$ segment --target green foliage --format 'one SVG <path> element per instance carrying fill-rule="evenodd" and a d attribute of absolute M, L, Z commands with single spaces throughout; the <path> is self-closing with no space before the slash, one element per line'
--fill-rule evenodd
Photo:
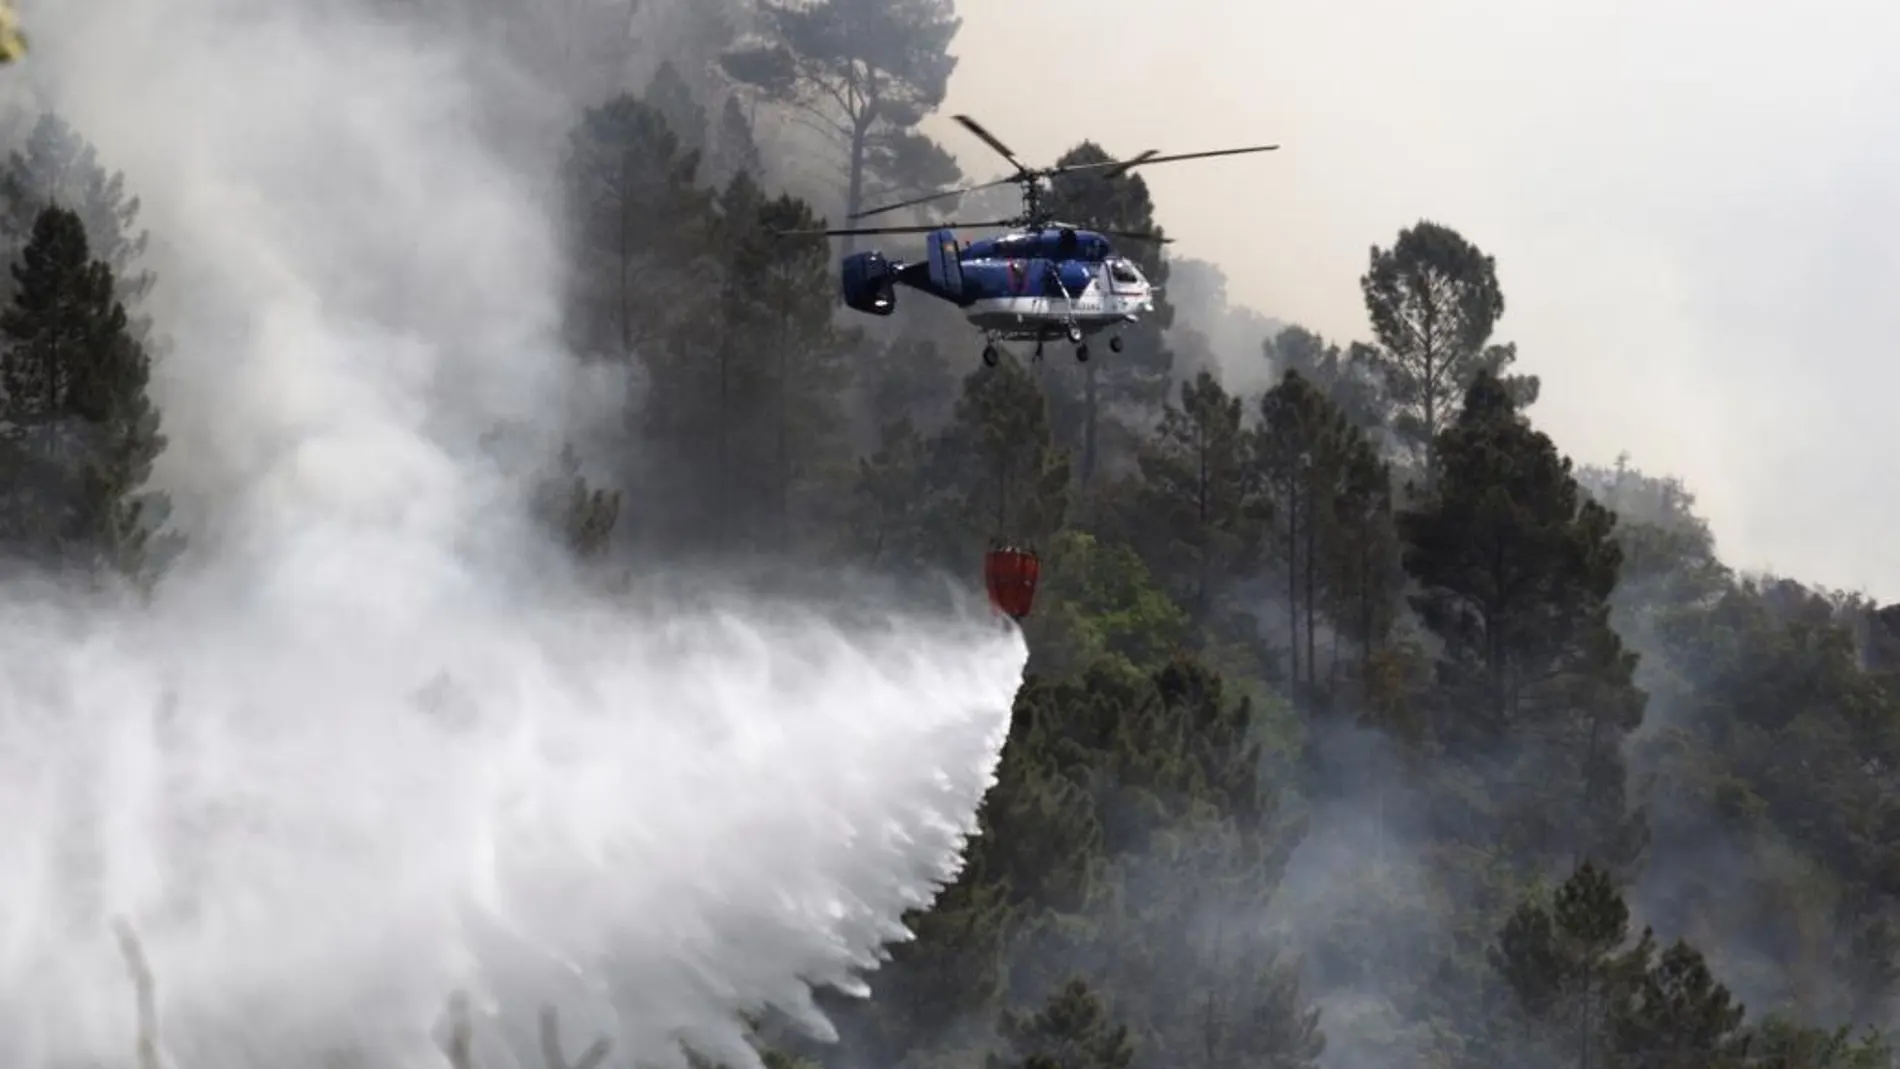
<path fill-rule="evenodd" d="M 1607 601 L 1616 584 L 1621 553 L 1612 538 L 1615 516 L 1581 495 L 1565 458 L 1520 416 L 1498 379 L 1481 374 L 1469 391 L 1458 421 L 1444 431 L 1436 445 L 1444 468 L 1437 494 L 1399 516 L 1399 529 L 1406 540 L 1405 569 L 1422 587 L 1415 603 L 1424 623 L 1445 642 L 1440 678 L 1469 700 L 1461 714 L 1473 733 L 1488 739 L 1504 733 L 1527 702 L 1526 688 L 1591 665 L 1592 643 L 1607 626 Z"/>
<path fill-rule="evenodd" d="M 861 210 L 868 195 L 921 192 L 954 182 L 959 175 L 953 160 L 914 128 L 941 103 L 956 62 L 947 49 L 960 26 L 949 0 L 824 0 L 812 3 L 783 0 L 760 0 L 757 7 L 758 33 L 720 58 L 728 77 L 791 109 L 804 126 L 831 140 L 844 164 L 847 215 Z"/>
<path fill-rule="evenodd" d="M 788 196 L 766 198 L 750 175 L 741 172 L 720 197 L 718 235 L 725 267 L 720 320 L 712 362 L 689 360 L 677 370 L 683 377 L 699 372 L 710 410 L 679 412 L 677 393 L 665 398 L 674 417 L 720 428 L 718 485 L 724 490 L 722 524 L 735 536 L 785 552 L 839 525 L 829 492 L 849 469 L 843 402 L 854 369 L 845 361 L 849 336 L 832 325 L 830 252 L 823 240 L 782 238 L 778 231 L 822 227 L 806 204 Z"/>
<path fill-rule="evenodd" d="M 543 477 L 532 504 L 533 511 L 549 531 L 554 532 L 568 550 L 581 560 L 599 559 L 608 548 L 620 514 L 622 498 L 620 492 L 590 485 L 582 474 L 579 458 L 571 443 L 563 444 L 554 471 Z"/>
<path fill-rule="evenodd" d="M 156 578 L 151 542 L 165 511 L 165 499 L 141 492 L 164 445 L 159 414 L 146 395 L 151 361 L 133 334 L 109 264 L 91 257 L 83 222 L 74 211 L 51 206 L 40 211 L 20 260 L 11 270 L 15 294 L 0 318 L 0 338 L 5 344 L 0 374 L 5 393 L 0 422 L 9 432 L 0 446 L 0 465 L 9 493 L 3 538 L 6 548 L 19 559 L 44 568 L 94 575 L 114 574 L 146 587 Z"/>
<path fill-rule="evenodd" d="M 1700 953 L 1679 939 L 1666 948 L 1615 1009 L 1610 1028 L 1609 1054 L 1621 1062 L 1669 1069 L 1719 1069 L 1744 1066 L 1745 1038 L 1740 1029 L 1746 1012 L 1714 978 Z"/>
<path fill-rule="evenodd" d="M 1340 408 L 1296 370 L 1288 370 L 1280 383 L 1261 398 L 1261 423 L 1252 440 L 1253 465 L 1272 520 L 1269 525 L 1283 575 L 1288 627 L 1289 677 L 1311 694 L 1320 690 L 1318 644 L 1321 615 L 1330 615 L 1341 630 L 1352 630 L 1360 648 L 1362 666 L 1388 629 L 1386 605 L 1397 595 L 1391 563 L 1389 475 L 1364 436 Z"/>
<path fill-rule="evenodd" d="M 1846 1026 L 1831 1031 L 1802 1026 L 1782 1016 L 1772 1014 L 1751 1031 L 1748 1051 L 1753 1065 L 1768 1069 L 1890 1069 L 1895 1063 L 1895 1055 L 1890 1040 L 1871 1028 L 1856 1038 Z"/>
<path fill-rule="evenodd" d="M 1044 575 L 1037 611 L 1027 626 L 1037 667 L 1061 673 L 1109 657 L 1119 657 L 1136 667 L 1154 667 L 1164 662 L 1187 638 L 1192 627 L 1187 613 L 1156 584 L 1141 557 L 1129 546 L 1104 542 L 1082 531 L 1066 530 L 1057 535 L 1044 561 Z"/>
<path fill-rule="evenodd" d="M 1583 495 L 1553 443 L 1528 425 L 1501 380 L 1481 371 L 1467 394 L 1457 421 L 1441 433 L 1435 447 L 1443 469 L 1438 491 L 1398 517 L 1406 570 L 1421 589 L 1411 600 L 1423 624 L 1438 638 L 1436 735 L 1459 759 L 1485 761 L 1513 748 L 1512 764 L 1536 782 L 1525 795 L 1549 795 L 1517 830 L 1530 857 L 1581 850 L 1618 866 L 1632 863 L 1640 846 L 1640 816 L 1628 813 L 1620 739 L 1641 725 L 1645 698 L 1632 681 L 1636 661 L 1609 625 L 1610 599 L 1617 581 L 1620 551 L 1614 540 L 1615 516 Z M 1564 806 L 1563 828 L 1559 830 L 1546 806 Z"/>
<path fill-rule="evenodd" d="M 1159 410 L 1171 389 L 1174 358 L 1163 334 L 1173 321 L 1173 311 L 1165 292 L 1157 295 L 1154 313 L 1123 332 L 1124 352 L 1101 354 L 1080 367 L 1078 375 L 1049 376 L 1046 381 L 1059 437 L 1078 458 L 1077 483 L 1086 494 L 1105 462 L 1103 438 L 1112 412 L 1127 409 L 1142 416 Z M 1137 174 L 1107 182 L 1087 172 L 1056 176 L 1043 204 L 1058 218 L 1078 226 L 1164 235 L 1154 221 L 1154 207 L 1144 180 Z M 1120 239 L 1123 254 L 1136 261 L 1152 284 L 1166 286 L 1168 264 L 1157 243 Z M 1076 166 L 1109 161 L 1111 157 L 1097 144 L 1084 142 L 1059 157 L 1056 166 Z"/>
<path fill-rule="evenodd" d="M 1401 232 L 1392 249 L 1373 248 L 1361 286 L 1378 347 L 1358 351 L 1381 382 L 1393 408 L 1392 431 L 1423 463 L 1427 489 L 1436 482 L 1436 443 L 1440 432 L 1455 416 L 1458 402 L 1481 370 L 1500 376 L 1515 360 L 1515 346 L 1487 344 L 1505 307 L 1493 260 L 1452 229 L 1427 220 Z M 1518 406 L 1533 404 L 1539 387 L 1535 378 L 1504 379 Z"/>
<path fill-rule="evenodd" d="M 1215 609 L 1215 592 L 1247 572 L 1262 547 L 1260 535 L 1262 512 L 1249 467 L 1248 440 L 1242 429 L 1242 400 L 1228 395 L 1211 374 L 1204 372 L 1180 387 L 1181 406 L 1166 405 L 1154 435 L 1139 449 L 1139 473 L 1129 522 L 1141 544 L 1166 551 L 1154 555 L 1166 563 L 1165 582 L 1199 625 L 1209 622 Z"/>
<path fill-rule="evenodd" d="M 119 300 L 127 307 L 132 332 L 140 342 L 147 342 L 148 323 L 136 313 L 155 283 L 155 275 L 139 266 L 149 241 L 147 232 L 137 228 L 140 200 L 127 194 L 122 173 L 106 171 L 97 160 L 96 149 L 59 115 L 50 112 L 39 115 L 22 148 L 11 153 L 0 175 L 0 250 L 15 257 L 31 238 L 38 217 L 49 206 L 62 205 L 79 214 L 92 255 L 104 262 L 114 275 Z M 0 285 L 0 298 L 8 295 L 4 285 Z"/>
<path fill-rule="evenodd" d="M 1067 503 L 1069 457 L 1051 443 L 1047 404 L 1033 377 L 1015 359 L 1007 357 L 995 368 L 976 371 L 967 376 L 950 425 L 936 441 L 932 458 L 932 485 L 960 514 L 987 522 L 993 537 L 1044 544 L 1060 529 Z M 946 554 L 945 559 L 974 559 L 974 553 Z M 966 545 L 976 540 L 966 536 L 959 541 Z"/>
<path fill-rule="evenodd" d="M 722 109 L 713 140 L 710 177 L 720 183 L 729 182 L 740 173 L 752 175 L 757 180 L 764 178 L 764 163 L 755 139 L 752 123 L 736 98 L 728 96 Z"/>
<path fill-rule="evenodd" d="M 1135 1053 L 1127 1025 L 1114 1023 L 1103 1000 L 1080 978 L 1072 979 L 1051 995 L 1043 1007 L 1033 1014 L 1004 1013 L 999 1028 L 1011 1058 L 989 1057 L 986 1069 L 1130 1069 Z"/>
<path fill-rule="evenodd" d="M 1612 999 L 1604 994 L 1636 981 L 1651 952 L 1650 934 L 1646 932 L 1629 948 L 1629 910 L 1606 872 L 1585 861 L 1547 902 L 1540 896 L 1526 897 L 1502 928 L 1489 958 L 1514 998 L 1515 1008 L 1529 1024 L 1556 1025 L 1572 1033 L 1601 1031 L 1605 1013 Z"/>
<path fill-rule="evenodd" d="M 661 62 L 641 98 L 657 112 L 677 138 L 680 150 L 698 154 L 703 159 L 708 153 L 710 133 L 706 111 L 674 64 L 669 60 Z"/>
<path fill-rule="evenodd" d="M 576 282 L 571 301 L 575 313 L 570 334 L 580 353 L 628 361 L 649 349 L 691 346 L 707 292 L 696 268 L 709 258 L 712 194 L 697 185 L 701 154 L 685 147 L 661 110 L 635 97 L 624 94 L 583 113 L 570 135 L 563 173 Z"/>
<path fill-rule="evenodd" d="M 1298 325 L 1290 325 L 1262 342 L 1263 353 L 1270 364 L 1282 373 L 1297 372 L 1321 391 L 1358 430 L 1371 433 L 1381 429 L 1386 418 L 1385 403 L 1379 384 L 1370 377 L 1369 371 L 1377 362 L 1363 344 L 1356 343 L 1348 352 L 1342 352 L 1339 346 Z"/>
<path fill-rule="evenodd" d="M 869 369 L 871 380 L 865 399 L 870 410 L 876 413 L 901 412 L 909 414 L 923 425 L 934 429 L 950 421 L 961 380 L 941 345 L 931 338 L 907 333 L 894 339 L 878 353 L 874 366 Z"/>
<path fill-rule="evenodd" d="M 851 489 L 849 545 L 872 562 L 962 570 L 978 559 L 987 546 L 999 540 L 1046 547 L 1062 528 L 1068 502 L 1069 465 L 1067 456 L 1050 442 L 1046 405 L 1033 377 L 1015 360 L 1007 358 L 996 368 L 979 370 L 965 377 L 948 424 L 934 436 L 925 437 L 908 416 L 884 424 L 875 451 L 861 460 Z"/>

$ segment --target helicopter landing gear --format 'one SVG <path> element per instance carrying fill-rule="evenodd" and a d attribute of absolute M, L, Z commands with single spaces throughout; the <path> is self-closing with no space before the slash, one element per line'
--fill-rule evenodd
<path fill-rule="evenodd" d="M 1108 344 L 1111 352 L 1118 354 L 1122 352 L 1124 347 L 1123 339 L 1118 335 L 1110 337 Z"/>
<path fill-rule="evenodd" d="M 1033 358 L 1036 362 L 1040 362 L 1044 356 L 1044 344 L 1043 340 L 1038 338 Z"/>
<path fill-rule="evenodd" d="M 1075 350 L 1075 358 L 1080 363 L 1086 363 L 1090 358 L 1089 347 L 1085 344 L 1077 346 Z"/>
<path fill-rule="evenodd" d="M 1071 344 L 1079 345 L 1082 343 L 1083 333 L 1079 325 L 1072 322 L 1066 326 L 1067 338 Z"/>
<path fill-rule="evenodd" d="M 982 352 L 982 360 L 985 366 L 992 368 L 996 367 L 1000 361 L 1000 354 L 998 348 L 993 344 L 986 344 Z"/>

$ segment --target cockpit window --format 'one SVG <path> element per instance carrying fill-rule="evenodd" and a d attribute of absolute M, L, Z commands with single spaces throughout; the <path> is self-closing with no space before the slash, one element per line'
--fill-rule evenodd
<path fill-rule="evenodd" d="M 1130 284 L 1139 284 L 1142 280 L 1139 274 L 1127 260 L 1117 259 L 1111 261 L 1109 266 L 1113 280 L 1119 283 Z"/>

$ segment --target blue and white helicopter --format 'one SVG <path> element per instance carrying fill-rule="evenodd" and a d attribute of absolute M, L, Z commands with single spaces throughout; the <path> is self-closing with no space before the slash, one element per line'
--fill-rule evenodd
<path fill-rule="evenodd" d="M 1134 322 L 1153 309 L 1158 288 L 1149 282 L 1134 261 L 1115 252 L 1110 236 L 1163 244 L 1172 240 L 1154 233 L 1086 229 L 1056 220 L 1041 202 L 1056 176 L 1097 171 L 1100 180 L 1113 180 L 1140 166 L 1191 159 L 1271 151 L 1277 144 L 1163 156 L 1152 149 L 1130 159 L 1030 169 L 974 119 L 958 114 L 954 119 L 1010 162 L 1016 173 L 991 182 L 939 192 L 858 212 L 849 218 L 858 219 L 1012 183 L 1022 187 L 1024 212 L 1016 218 L 983 223 L 788 231 L 786 235 L 928 234 L 926 259 L 915 263 L 896 262 L 877 250 L 848 254 L 842 261 L 842 289 L 845 305 L 859 312 L 887 317 L 896 311 L 896 285 L 904 285 L 956 305 L 984 336 L 983 362 L 992 368 L 1000 361 L 999 341 L 1034 342 L 1039 360 L 1045 342 L 1063 337 L 1074 346 L 1077 361 L 1089 360 L 1088 338 Z M 952 230 L 956 228 L 1008 228 L 1008 233 L 959 245 Z M 1123 341 L 1117 332 L 1109 337 L 1109 350 L 1120 353 Z"/>

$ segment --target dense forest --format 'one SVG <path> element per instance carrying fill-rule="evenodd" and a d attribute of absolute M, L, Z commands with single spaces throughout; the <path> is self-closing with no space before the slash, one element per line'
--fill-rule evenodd
<path fill-rule="evenodd" d="M 536 483 L 535 507 L 604 585 L 626 570 L 691 559 L 744 575 L 843 568 L 907 582 L 945 573 L 967 583 L 992 538 L 1029 541 L 1046 561 L 1014 727 L 964 870 L 872 979 L 871 998 L 825 997 L 837 1043 L 760 1021 L 773 1060 L 854 1069 L 983 1064 L 1012 1069 L 1584 1066 L 1611 1069 L 1886 1067 L 1900 981 L 1900 618 L 1863 599 L 1725 567 L 1687 489 L 1671 478 L 1577 464 L 1535 426 L 1539 384 L 1499 332 L 1507 304 L 1499 265 L 1453 226 L 1424 218 L 1368 252 L 1364 339 L 1330 339 L 1256 315 L 1244 349 L 1219 302 L 1181 297 L 1094 361 L 1008 359 L 987 370 L 954 310 L 919 298 L 887 321 L 848 317 L 836 300 L 838 243 L 774 235 L 961 178 L 954 158 L 917 129 L 947 92 L 958 25 L 949 0 L 672 7 L 647 27 L 663 47 L 558 65 L 575 100 L 557 158 L 572 267 L 564 330 L 576 360 L 625 372 L 624 418 L 575 436 Z M 0 543 L 11 566 L 153 591 L 188 544 L 151 477 L 166 435 L 148 384 L 167 349 L 135 186 L 58 113 L 8 116 L 0 236 L 11 270 L 0 284 Z M 1138 175 L 1059 180 L 1052 199 L 1062 219 L 1137 231 L 1167 222 Z M 1129 246 L 1152 279 L 1168 281 L 1171 262 L 1153 246 Z M 1065 161 L 1140 148 L 1081 143 Z"/>

